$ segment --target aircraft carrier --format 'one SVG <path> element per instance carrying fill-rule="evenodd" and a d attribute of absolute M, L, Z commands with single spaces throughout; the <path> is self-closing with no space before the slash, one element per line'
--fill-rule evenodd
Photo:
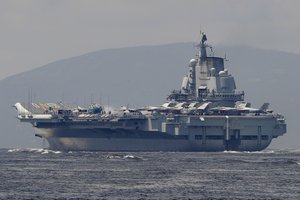
<path fill-rule="evenodd" d="M 274 113 L 269 107 L 269 103 L 265 103 L 259 108 L 252 108 L 250 103 L 245 101 L 243 91 L 237 91 L 234 78 L 224 66 L 224 58 L 212 56 L 208 49 L 212 52 L 212 47 L 207 44 L 207 36 L 202 32 L 202 38 L 197 47 L 199 51 L 194 59 L 190 60 L 187 75 L 183 77 L 181 88 L 174 91 L 167 97 L 167 101 L 160 106 L 146 106 L 141 108 L 131 109 L 127 107 L 122 107 L 118 110 L 108 111 L 101 105 L 93 104 L 87 107 L 73 106 L 62 103 L 16 103 L 15 107 L 18 113 L 17 118 L 22 122 L 30 122 L 35 129 L 35 136 L 48 140 L 50 149 L 67 151 L 71 150 L 94 151 L 224 151 L 228 150 L 237 151 L 257 151 L 265 149 L 273 139 L 286 133 L 286 125 L 284 116 Z"/>

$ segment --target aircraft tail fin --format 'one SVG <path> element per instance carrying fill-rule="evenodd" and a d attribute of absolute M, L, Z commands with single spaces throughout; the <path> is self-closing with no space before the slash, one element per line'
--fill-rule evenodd
<path fill-rule="evenodd" d="M 264 103 L 260 108 L 260 110 L 265 112 L 269 109 L 269 105 L 271 104 L 267 103 Z"/>

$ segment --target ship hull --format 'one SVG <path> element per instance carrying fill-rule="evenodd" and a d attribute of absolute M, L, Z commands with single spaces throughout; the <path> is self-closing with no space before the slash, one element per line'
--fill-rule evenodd
<path fill-rule="evenodd" d="M 237 151 L 259 151 L 265 149 L 271 142 L 265 142 L 264 144 L 258 145 L 254 142 L 247 142 L 243 145 L 238 148 L 227 148 L 223 141 L 214 141 L 204 145 L 199 143 L 197 144 L 186 141 L 180 140 L 149 139 L 122 139 L 114 138 L 110 139 L 100 138 L 95 139 L 87 138 L 60 138 L 55 137 L 51 138 L 46 138 L 49 144 L 49 148 L 53 150 L 72 151 L 110 151 L 114 152 L 127 151 L 132 152 L 136 151 L 155 152 L 161 151 L 168 152 L 209 152 L 228 151 L 232 150 Z"/>
<path fill-rule="evenodd" d="M 190 136 L 177 135 L 169 135 L 162 132 L 135 130 L 118 129 L 114 130 L 108 129 L 76 129 L 66 128 L 68 129 L 60 128 L 38 128 L 36 135 L 45 138 L 49 144 L 49 148 L 53 150 L 72 151 L 166 151 L 189 152 L 189 151 L 196 152 L 196 151 L 211 152 L 231 150 L 238 151 L 259 151 L 265 149 L 270 144 L 271 140 L 233 140 L 226 141 L 225 139 L 215 139 L 211 140 L 209 139 L 195 140 L 195 138 Z M 224 133 L 220 133 L 221 136 Z"/>

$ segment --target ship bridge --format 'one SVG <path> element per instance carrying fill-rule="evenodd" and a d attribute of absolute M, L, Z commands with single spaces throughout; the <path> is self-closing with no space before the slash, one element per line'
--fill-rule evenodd
<path fill-rule="evenodd" d="M 206 48 L 209 47 L 212 52 L 212 47 L 206 44 L 207 36 L 202 32 L 202 38 L 200 44 L 198 45 L 199 49 L 198 55 L 195 59 L 191 59 L 189 65 L 189 71 L 187 76 L 184 76 L 180 90 L 174 91 L 172 93 L 168 98 L 169 100 L 182 101 L 209 101 L 213 103 L 218 106 L 234 106 L 237 101 L 244 101 L 244 91 L 236 91 L 236 86 L 234 78 L 228 71 L 224 66 L 224 58 L 212 56 L 207 56 Z"/>

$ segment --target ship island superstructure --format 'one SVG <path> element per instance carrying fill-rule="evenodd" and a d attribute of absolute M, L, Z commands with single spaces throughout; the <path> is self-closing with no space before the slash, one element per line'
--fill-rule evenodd
<path fill-rule="evenodd" d="M 207 39 L 206 35 L 202 32 L 202 38 L 198 46 L 199 51 L 195 59 L 190 60 L 187 75 L 183 77 L 181 88 L 173 91 L 167 98 L 166 102 L 160 106 L 147 106 L 135 109 L 124 107 L 114 111 L 104 111 L 103 106 L 94 104 L 86 108 L 59 103 L 15 103 L 18 114 L 17 118 L 22 122 L 30 122 L 36 130 L 35 136 L 43 138 L 48 141 L 50 149 L 59 150 L 137 151 L 223 151 L 227 150 L 242 151 L 257 151 L 265 149 L 273 139 L 286 133 L 286 125 L 284 116 L 274 113 L 269 108 L 269 103 L 265 103 L 259 108 L 252 108 L 250 103 L 244 101 L 244 91 L 237 91 L 234 78 L 224 66 L 224 58 L 209 56 L 206 48 L 213 48 L 206 43 Z"/>

